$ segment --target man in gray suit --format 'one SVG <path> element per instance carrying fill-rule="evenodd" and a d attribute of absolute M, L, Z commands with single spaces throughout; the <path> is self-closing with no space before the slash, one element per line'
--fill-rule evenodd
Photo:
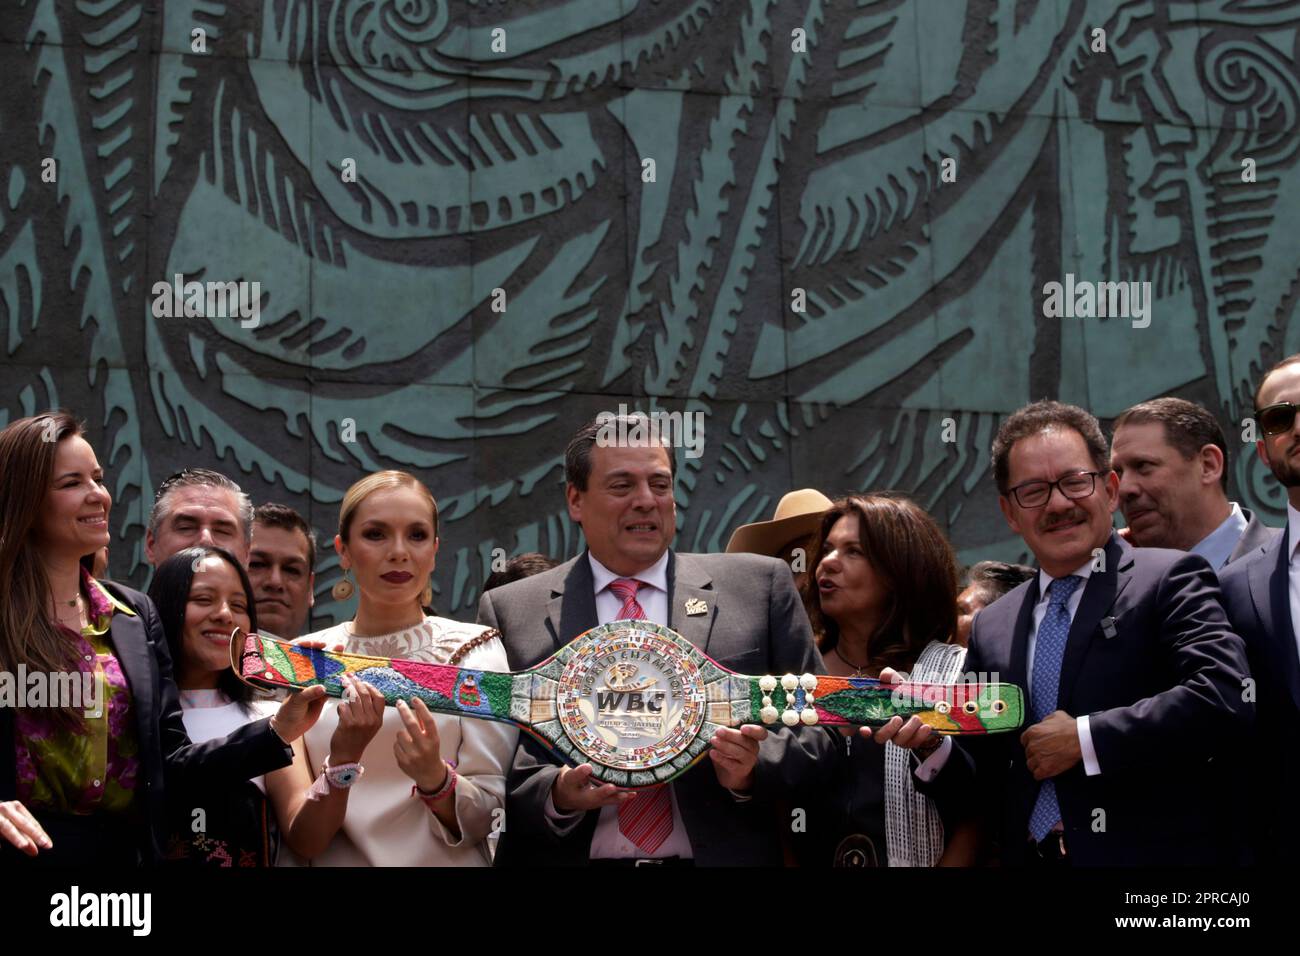
<path fill-rule="evenodd" d="M 1134 546 L 1167 548 L 1202 555 L 1217 572 L 1229 563 L 1267 546 L 1280 531 L 1265 525 L 1254 515 L 1227 497 L 1228 456 L 1225 436 L 1216 418 L 1202 406 L 1180 398 L 1164 397 L 1136 405 L 1121 413 L 1113 425 L 1110 465 L 1120 477 L 1119 499 L 1128 527 L 1124 536 Z"/>
<path fill-rule="evenodd" d="M 822 662 L 788 568 L 779 559 L 747 554 L 679 554 L 669 548 L 676 526 L 673 454 L 660 444 L 605 444 L 598 419 L 581 428 L 566 450 L 566 496 L 570 517 L 582 526 L 589 550 L 556 568 L 482 594 L 478 620 L 501 631 L 512 670 L 535 666 L 589 628 L 618 619 L 640 616 L 678 632 L 723 666 L 746 675 L 822 673 Z M 567 767 L 533 740 L 522 735 L 508 784 L 506 820 L 496 858 L 497 865 L 780 864 L 781 850 L 773 800 L 823 775 L 832 755 L 832 741 L 824 728 L 778 729 L 748 726 L 717 730 L 707 759 L 668 786 L 635 793 L 592 784 L 590 765 Z"/>

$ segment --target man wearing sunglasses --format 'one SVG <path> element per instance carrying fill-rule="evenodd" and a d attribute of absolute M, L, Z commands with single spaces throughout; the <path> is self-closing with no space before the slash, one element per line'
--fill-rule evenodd
<path fill-rule="evenodd" d="M 1286 531 L 1247 559 L 1229 566 L 1221 574 L 1225 605 L 1233 626 L 1245 638 L 1254 686 L 1258 728 L 1249 764 L 1254 773 L 1247 784 L 1254 803 L 1249 818 L 1254 827 L 1253 842 L 1260 863 L 1292 862 L 1300 851 L 1300 837 L 1293 819 L 1296 792 L 1300 784 L 1300 756 L 1292 731 L 1300 717 L 1300 658 L 1296 635 L 1300 612 L 1300 487 L 1300 420 L 1296 417 L 1300 396 L 1300 355 L 1292 355 L 1277 364 L 1262 377 L 1254 399 L 1258 454 L 1288 494 Z"/>
<path fill-rule="evenodd" d="M 1248 732 L 1255 712 L 1241 690 L 1247 675 L 1244 645 L 1225 620 L 1215 574 L 1203 557 L 1162 549 L 1135 549 L 1112 531 L 1112 514 L 1117 507 L 1118 477 L 1109 467 L 1107 446 L 1096 418 L 1074 406 L 1044 400 L 1021 409 L 1004 421 L 992 447 L 994 472 L 1006 521 L 1035 555 L 1039 568 L 1035 576 L 977 614 L 972 625 L 965 670 L 1015 684 L 1027 690 L 1025 730 L 954 745 L 930 786 L 935 796 L 981 800 L 985 830 L 999 845 L 1003 864 L 1027 866 L 1205 864 L 1238 862 L 1240 843 L 1221 816 L 1233 806 L 1229 771 L 1217 757 Z"/>
<path fill-rule="evenodd" d="M 1265 547 L 1279 531 L 1262 523 L 1256 515 L 1228 498 L 1228 450 L 1224 433 L 1215 416 L 1198 404 L 1177 397 L 1162 397 L 1136 405 L 1120 413 L 1113 426 L 1110 463 L 1119 477 L 1119 504 L 1128 525 L 1127 540 L 1135 546 L 1170 548 L 1202 555 L 1215 570 Z"/>

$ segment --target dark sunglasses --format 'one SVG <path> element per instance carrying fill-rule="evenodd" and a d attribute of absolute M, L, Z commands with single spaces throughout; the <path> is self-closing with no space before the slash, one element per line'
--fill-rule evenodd
<path fill-rule="evenodd" d="M 1291 430 L 1294 424 L 1299 406 L 1290 402 L 1279 402 L 1256 410 L 1254 417 L 1259 428 L 1267 435 L 1275 435 Z"/>

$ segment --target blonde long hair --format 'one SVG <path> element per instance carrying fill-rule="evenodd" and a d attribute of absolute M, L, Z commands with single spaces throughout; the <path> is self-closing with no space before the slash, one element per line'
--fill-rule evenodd
<path fill-rule="evenodd" d="M 340 541 L 347 543 L 356 511 L 364 500 L 376 491 L 404 488 L 414 489 L 426 499 L 431 511 L 434 538 L 438 538 L 439 520 L 437 503 L 428 487 L 415 476 L 401 470 L 385 470 L 368 475 L 354 483 L 345 494 L 340 508 L 338 534 Z M 421 600 L 421 607 L 432 614 L 432 609 Z"/>
<path fill-rule="evenodd" d="M 414 476 L 406 472 L 398 470 L 385 470 L 370 474 L 359 480 L 349 487 L 342 500 L 339 517 L 338 535 L 343 542 L 347 542 L 356 510 L 366 498 L 377 491 L 400 488 L 410 488 L 419 492 L 427 501 L 431 509 L 434 537 L 438 537 L 438 510 L 436 502 L 431 492 L 426 485 Z"/>

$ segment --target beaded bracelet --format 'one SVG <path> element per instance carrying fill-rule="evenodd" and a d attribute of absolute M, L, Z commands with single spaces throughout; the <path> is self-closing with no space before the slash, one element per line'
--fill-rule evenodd
<path fill-rule="evenodd" d="M 431 793 L 426 792 L 420 789 L 416 783 L 412 785 L 412 796 L 417 796 L 427 804 L 441 800 L 454 792 L 456 785 L 457 775 L 454 761 L 443 761 L 447 769 L 447 774 L 443 784 L 435 791 Z"/>
<path fill-rule="evenodd" d="M 308 799 L 315 800 L 327 797 L 332 789 L 341 789 L 345 790 L 351 787 L 364 772 L 362 765 L 354 762 L 339 765 L 335 767 L 330 766 L 327 755 L 320 774 L 316 779 L 308 792 Z"/>

